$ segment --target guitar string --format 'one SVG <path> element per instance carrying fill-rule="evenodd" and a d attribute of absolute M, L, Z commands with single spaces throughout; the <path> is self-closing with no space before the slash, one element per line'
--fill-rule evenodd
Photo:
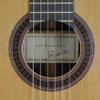
<path fill-rule="evenodd" d="M 48 34 L 49 24 L 48 20 L 49 18 L 48 14 L 46 14 L 47 20 L 46 25 L 47 23 L 47 42 L 46 40 L 47 44 L 46 51 L 47 55 L 47 100 L 49 99 L 48 95 L 49 97 L 48 91 L 49 87 L 48 86 L 49 86 L 48 81 L 49 72 L 48 71 L 49 67 L 48 69 L 49 65 L 48 67 L 48 48 L 49 50 L 48 43 Z M 48 2 L 50 1 L 47 0 L 46 4 L 47 2 L 46 6 L 47 4 L 47 13 L 49 9 Z"/>
<path fill-rule="evenodd" d="M 70 72 L 69 75 L 68 74 L 69 78 L 68 89 L 69 87 L 68 92 L 68 100 L 71 100 L 71 96 L 70 85 Z M 70 44 L 70 38 L 71 30 L 70 32 L 71 24 L 69 21 L 68 25 L 69 23 L 68 27 L 69 35 L 69 40 L 68 40 Z M 67 71 L 70 71 L 70 59 L 69 62 L 69 68 L 68 66 L 69 70 Z M 68 11 L 70 11 L 70 5 L 68 5 Z M 68 20 L 70 20 L 71 16 L 70 18 L 70 13 L 68 16 Z M 69 59 L 70 57 L 70 52 L 69 53 Z M 70 51 L 70 47 L 69 46 L 69 51 Z"/>
<path fill-rule="evenodd" d="M 42 65 L 41 56 L 41 51 L 40 53 L 41 49 L 41 46 L 40 48 L 40 52 L 39 50 L 40 54 L 40 100 L 42 99 L 41 96 L 42 98 L 41 91 L 41 79 L 42 71 L 41 73 L 42 69 Z M 42 22 L 41 22 L 40 23 L 40 40 L 39 38 L 40 42 L 39 44 L 41 45 L 41 41 L 42 35 L 41 37 L 42 33 Z M 40 1 L 40 11 L 41 13 L 42 9 L 41 6 L 42 8 L 41 4 L 41 0 Z M 40 17 L 39 15 L 40 19 L 40 22 L 41 20 L 42 18 L 42 14 L 40 13 Z"/>
<path fill-rule="evenodd" d="M 34 40 L 34 25 L 35 23 L 34 22 L 32 23 L 33 25 L 32 29 L 33 27 L 33 37 L 32 35 L 33 40 L 32 38 L 33 44 L 33 55 L 32 53 L 33 57 L 32 66 L 33 71 L 32 76 L 32 100 L 34 100 L 34 51 L 35 53 L 34 47 L 34 43 L 35 45 Z M 31 10 L 35 11 L 35 8 L 33 3 L 32 7 L 33 5 L 33 9 Z M 35 18 L 34 13 L 33 15 L 32 13 L 33 19 L 34 21 Z M 34 0 L 33 1 L 34 3 Z M 30 14 L 30 16 L 31 16 L 31 15 Z"/>
<path fill-rule="evenodd" d="M 64 38 L 63 33 L 63 23 L 61 23 L 61 27 L 62 37 L 61 41 L 62 43 L 62 79 L 61 77 L 62 90 L 61 99 L 63 100 L 63 65 L 64 61 L 63 63 L 64 56 L 63 51 L 64 48 L 63 45 L 64 41 L 63 43 L 63 36 Z M 63 5 L 61 3 L 61 12 L 63 12 L 64 8 L 63 10 Z M 63 18 L 63 13 L 61 13 L 61 20 L 63 20 L 64 16 Z M 63 0 L 60 1 L 63 2 Z"/>
<path fill-rule="evenodd" d="M 32 84 L 32 87 L 34 87 L 34 74 L 33 74 L 33 84 Z M 40 77 L 40 91 L 41 91 L 41 77 Z M 41 75 L 41 63 L 40 63 L 40 75 Z M 34 23 L 33 23 L 33 34 L 34 34 Z M 40 34 L 41 34 L 41 24 L 40 24 Z M 69 28 L 69 38 L 70 38 L 70 28 Z M 70 61 L 69 61 L 69 70 L 70 70 Z M 34 5 L 33 5 L 33 10 L 34 10 Z M 41 20 L 41 15 L 40 15 L 40 20 Z M 54 33 L 56 33 L 56 28 Z M 33 70 L 34 70 L 34 65 L 33 65 Z M 63 85 L 62 85 L 62 90 L 63 90 Z M 33 15 L 33 19 L 34 19 L 34 15 Z M 56 90 L 56 86 L 55 86 L 55 90 Z M 41 7 L 40 7 L 40 10 L 41 10 Z M 69 18 L 70 18 L 70 15 L 69 15 Z M 47 31 L 48 31 L 48 28 L 47 28 Z M 34 53 L 33 53 L 33 56 L 34 56 Z M 34 64 L 34 61 L 33 61 L 33 64 Z M 70 76 L 69 76 L 69 79 L 70 79 Z M 70 86 L 70 83 L 69 83 L 69 86 Z M 48 35 L 48 32 L 47 32 Z M 55 70 L 56 73 L 56 70 Z M 63 84 L 63 81 L 62 84 Z M 35 42 L 33 41 L 33 42 Z M 33 47 L 35 47 L 33 46 Z M 41 6 L 41 5 L 40 6 Z M 48 15 L 47 15 L 48 16 Z M 62 15 L 63 16 L 63 15 Z M 55 19 L 55 18 L 54 18 Z M 70 24 L 70 23 L 69 23 Z M 63 24 L 62 24 L 63 25 Z M 62 33 L 63 33 L 63 32 Z M 34 38 L 34 37 L 33 38 Z M 47 38 L 48 38 L 48 37 Z M 33 40 L 34 40 L 34 39 Z M 34 52 L 34 51 L 33 51 Z M 56 58 L 56 57 L 55 57 Z M 48 63 L 47 63 L 48 64 Z M 56 67 L 55 67 L 56 68 Z M 47 70 L 48 71 L 48 70 Z M 55 83 L 56 83 L 56 82 Z M 32 89 L 33 90 L 33 89 Z M 40 98 L 41 98 L 41 97 Z"/>
<path fill-rule="evenodd" d="M 68 43 L 69 43 L 69 39 L 70 39 L 70 23 L 68 23 L 68 34 L 69 34 L 69 36 L 68 36 L 69 38 L 68 38 Z M 70 70 L 70 62 L 69 59 L 68 60 L 69 63 L 68 63 L 68 72 Z M 68 88 L 68 100 L 70 100 L 69 95 L 70 95 L 70 92 Z M 68 87 L 69 87 L 70 84 L 70 74 L 68 75 L 69 76 L 69 83 L 68 83 Z M 68 15 L 68 21 L 70 19 L 70 14 Z M 69 10 L 70 6 L 68 6 L 68 10 Z M 71 50 L 68 47 L 69 51 Z M 69 58 L 69 57 L 68 57 Z"/>
<path fill-rule="evenodd" d="M 56 19 L 56 15 L 57 14 L 53 13 L 54 20 L 53 23 L 53 27 L 54 31 L 53 38 L 54 39 L 53 42 L 55 42 L 54 44 L 55 46 L 54 55 L 53 60 L 54 58 L 54 69 L 53 67 L 54 73 L 53 72 L 54 76 L 54 99 L 56 100 Z M 56 11 L 56 5 L 53 5 L 54 8 L 54 13 Z M 53 1 L 56 2 L 56 0 Z"/>
<path fill-rule="evenodd" d="M 33 86 L 32 87 L 34 87 L 34 74 L 33 74 L 33 84 L 32 84 Z M 41 77 L 40 77 L 40 91 L 41 91 Z M 41 75 L 41 63 L 40 63 L 40 75 Z M 34 34 L 34 23 L 33 23 L 33 34 Z M 41 35 L 41 24 L 40 24 L 40 35 Z M 69 28 L 69 38 L 70 38 L 70 28 Z M 69 70 L 70 70 L 70 61 L 69 61 Z M 70 81 L 70 75 L 69 75 L 69 81 Z M 41 10 L 41 5 L 40 5 L 40 10 Z M 41 20 L 41 15 L 40 15 L 40 20 Z M 56 28 L 54 33 L 56 33 Z M 33 65 L 33 70 L 34 70 L 34 65 Z M 69 87 L 70 87 L 70 82 L 69 82 Z M 62 85 L 62 90 L 63 90 L 63 85 Z M 56 86 L 55 86 L 55 91 L 56 91 Z M 33 10 L 34 10 L 34 7 L 33 7 Z M 69 15 L 69 18 L 70 18 L 70 15 Z M 33 19 L 34 19 L 34 16 L 33 16 Z M 48 28 L 47 28 L 47 31 L 48 31 Z M 33 53 L 33 56 L 34 56 L 34 53 Z M 55 72 L 56 72 L 56 69 L 55 69 Z M 62 74 L 63 74 L 63 71 L 62 71 Z M 70 25 L 70 23 L 69 24 Z M 47 33 L 48 34 L 48 32 Z M 57 58 L 55 57 L 55 58 Z M 56 68 L 56 66 L 55 67 Z M 49 71 L 47 70 L 47 71 Z M 63 82 L 62 83 L 63 84 Z M 34 5 L 33 5 L 34 6 Z M 70 6 L 69 6 L 70 7 Z M 48 16 L 48 15 L 47 15 Z M 55 16 L 55 15 L 54 15 Z M 63 15 L 62 16 L 63 16 Z M 54 18 L 55 19 L 55 18 Z M 62 24 L 63 25 L 63 24 Z M 62 33 L 63 33 L 63 32 Z M 62 37 L 63 37 L 63 36 Z M 34 37 L 33 38 L 34 38 Z M 48 37 L 47 38 L 48 38 Z M 34 41 L 33 41 L 34 42 Z M 34 47 L 34 46 L 33 47 Z M 34 62 L 34 61 L 33 61 Z M 41 61 L 40 61 L 41 62 Z M 34 63 L 33 64 L 34 64 Z M 47 63 L 48 64 L 48 63 Z M 63 68 L 63 67 L 62 67 Z M 63 70 L 63 69 L 62 69 Z M 47 75 L 48 76 L 48 75 Z M 56 82 L 55 83 L 56 83 Z M 33 90 L 33 89 L 32 89 Z M 40 94 L 41 95 L 41 94 Z M 63 97 L 63 96 L 62 96 Z M 40 98 L 41 98 L 41 97 Z"/>
<path fill-rule="evenodd" d="M 56 55 L 57 43 L 56 44 L 57 40 L 56 34 L 57 36 L 56 31 L 56 24 L 57 26 L 56 21 L 56 14 L 55 13 L 56 9 L 56 5 L 54 5 L 54 24 L 53 22 L 54 26 L 53 24 L 54 30 L 54 38 L 53 38 L 55 42 L 55 52 L 54 57 L 55 61 L 53 62 L 55 62 L 54 67 L 55 65 L 54 70 L 54 78 L 55 76 L 54 80 L 54 84 L 55 90 L 54 88 L 55 94 L 54 99 L 56 100 Z M 58 2 L 55 0 L 54 0 L 54 2 Z"/>

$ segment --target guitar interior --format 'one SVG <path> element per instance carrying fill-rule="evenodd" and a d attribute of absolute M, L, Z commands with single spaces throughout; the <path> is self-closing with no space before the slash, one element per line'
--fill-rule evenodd
<path fill-rule="evenodd" d="M 32 40 L 28 38 L 27 41 L 26 42 L 26 39 L 24 39 L 23 44 L 23 54 L 25 61 L 30 69 L 39 75 L 43 76 L 44 77 L 59 77 L 66 74 L 74 69 L 75 66 L 78 62 L 80 55 L 80 42 L 78 38 L 77 33 L 71 28 L 67 25 L 63 23 L 54 21 L 45 21 L 47 22 L 40 23 L 35 26 L 34 29 L 31 30 L 27 33 L 25 38 L 27 38 L 30 34 L 31 38 L 34 34 L 35 37 L 33 38 L 37 39 L 34 41 L 38 42 L 34 44 L 34 42 L 32 45 Z M 42 40 L 40 40 L 41 45 L 37 43 L 39 42 L 38 40 L 41 39 Z M 41 38 L 42 35 L 45 36 L 45 40 L 44 38 Z M 44 53 L 46 54 L 45 57 L 41 54 Z M 30 44 L 30 46 L 28 46 L 27 42 L 28 41 Z M 31 48 L 35 47 L 35 50 L 34 50 Z M 34 46 L 38 45 L 38 47 L 37 48 Z M 29 56 L 28 53 L 26 52 L 29 52 Z M 28 50 L 31 49 L 32 49 L 33 50 Z M 30 55 L 34 54 L 33 55 L 33 56 Z M 36 53 L 36 58 L 35 56 Z M 39 39 L 39 35 L 40 37 Z M 34 38 L 36 37 L 38 38 Z M 51 36 L 51 40 L 50 38 Z M 39 52 L 40 50 L 40 54 Z M 67 50 L 68 49 L 70 50 Z M 27 53 L 27 56 L 26 54 Z"/>

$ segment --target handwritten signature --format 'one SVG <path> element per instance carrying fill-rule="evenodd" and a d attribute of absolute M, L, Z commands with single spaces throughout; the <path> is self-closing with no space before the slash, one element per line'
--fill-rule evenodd
<path fill-rule="evenodd" d="M 60 50 L 58 51 L 48 51 L 48 58 L 52 58 L 53 57 L 54 58 L 65 54 L 69 52 L 66 50 Z"/>

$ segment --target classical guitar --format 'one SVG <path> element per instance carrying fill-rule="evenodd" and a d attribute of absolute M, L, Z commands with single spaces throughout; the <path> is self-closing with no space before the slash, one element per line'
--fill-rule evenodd
<path fill-rule="evenodd" d="M 0 3 L 0 23 L 1 21 L 0 28 L 0 56 L 1 54 L 0 61 L 0 100 L 100 100 L 100 70 L 99 66 L 100 62 L 100 56 L 99 52 L 100 46 L 99 47 L 100 37 L 99 31 L 100 21 L 100 12 L 99 8 L 100 2 L 97 0 L 94 1 L 92 0 L 37 0 L 2 0 Z"/>

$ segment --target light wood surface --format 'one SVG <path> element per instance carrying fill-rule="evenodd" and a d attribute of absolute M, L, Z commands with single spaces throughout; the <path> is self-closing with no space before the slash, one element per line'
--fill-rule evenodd
<path fill-rule="evenodd" d="M 45 92 L 34 89 L 33 89 L 19 78 L 19 77 L 15 72 L 10 62 L 9 57 L 8 48 L 9 44 L 9 40 L 12 30 L 13 29 L 15 25 L 22 16 L 28 12 L 28 0 L 0 0 L 0 100 L 100 100 L 100 52 L 99 54 L 100 50 L 100 1 L 98 0 L 74 0 L 75 4 L 75 12 L 79 14 L 87 23 L 91 30 L 94 38 L 95 44 L 95 55 L 94 60 L 92 66 L 87 74 L 80 82 L 69 89 L 66 89 L 66 90 L 54 93 L 50 92 Z"/>

